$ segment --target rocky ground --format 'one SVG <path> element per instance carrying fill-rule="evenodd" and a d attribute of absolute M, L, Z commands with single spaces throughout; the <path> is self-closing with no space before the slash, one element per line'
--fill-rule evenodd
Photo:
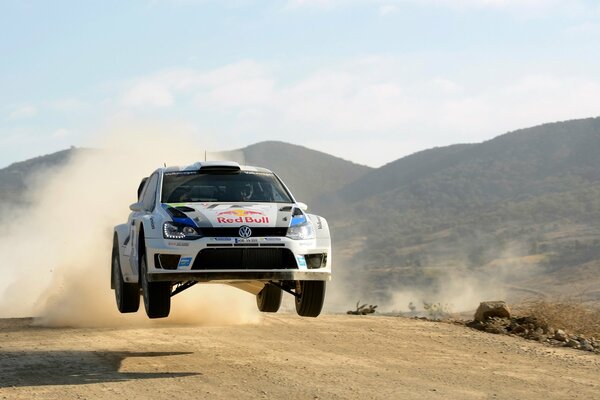
<path fill-rule="evenodd" d="M 530 340 L 541 342 L 549 345 L 561 347 L 568 347 L 600 354 L 600 340 L 593 337 L 585 337 L 581 335 L 568 334 L 564 330 L 553 327 L 533 317 L 512 317 L 506 318 L 492 317 L 483 321 L 474 320 L 465 323 L 466 326 L 482 331 L 495 334 L 504 334 L 518 336 Z"/>

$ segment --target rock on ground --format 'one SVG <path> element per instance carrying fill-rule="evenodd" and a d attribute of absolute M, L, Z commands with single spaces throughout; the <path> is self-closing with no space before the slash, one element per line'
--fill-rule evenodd
<path fill-rule="evenodd" d="M 510 318 L 511 314 L 508 305 L 503 301 L 488 301 L 484 302 L 481 302 L 474 316 L 474 320 L 482 322 L 486 320 L 491 317 L 506 318 Z"/>

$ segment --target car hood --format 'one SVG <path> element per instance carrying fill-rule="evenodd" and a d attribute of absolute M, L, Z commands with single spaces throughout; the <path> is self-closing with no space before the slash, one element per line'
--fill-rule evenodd
<path fill-rule="evenodd" d="M 202 228 L 211 227 L 239 227 L 244 225 L 252 227 L 288 227 L 290 223 L 295 206 L 288 203 L 163 203 L 162 206 L 175 222 L 182 222 Z"/>

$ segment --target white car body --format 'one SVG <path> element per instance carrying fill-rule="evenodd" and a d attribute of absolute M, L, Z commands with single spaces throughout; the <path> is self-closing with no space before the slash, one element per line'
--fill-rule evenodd
<path fill-rule="evenodd" d="M 228 284 L 256 295 L 270 282 L 293 294 L 294 281 L 329 281 L 331 277 L 332 254 L 329 226 L 323 217 L 305 213 L 307 205 L 297 202 L 279 178 L 267 169 L 241 165 L 231 162 L 199 162 L 189 166 L 159 168 L 140 185 L 139 202 L 132 204 L 128 222 L 114 227 L 115 243 L 118 243 L 118 255 L 122 280 L 128 284 L 141 283 L 140 255 L 145 254 L 146 282 L 170 282 L 174 290 L 179 285 L 199 282 Z M 245 201 L 203 201 L 163 202 L 163 183 L 178 179 L 193 179 L 194 174 L 213 174 L 220 177 L 221 170 L 225 175 L 237 173 L 249 178 L 276 179 L 289 197 L 266 201 L 255 202 L 250 198 Z M 307 228 L 306 239 L 300 233 L 294 238 L 288 236 L 289 228 L 295 224 Z M 185 235 L 178 230 L 201 233 L 184 239 L 173 236 Z M 187 189 L 199 192 L 209 190 L 199 186 Z M 172 198 L 182 188 L 173 186 Z M 182 193 L 183 198 L 190 194 Z"/>

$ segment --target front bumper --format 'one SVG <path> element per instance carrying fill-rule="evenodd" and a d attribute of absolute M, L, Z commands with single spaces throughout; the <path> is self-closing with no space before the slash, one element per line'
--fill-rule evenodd
<path fill-rule="evenodd" d="M 161 239 L 146 239 L 146 246 L 149 281 L 189 281 L 226 283 L 231 282 L 256 281 L 312 280 L 328 281 L 331 277 L 331 248 L 329 239 L 294 240 L 286 237 L 260 237 L 248 239 L 215 237 L 207 237 L 192 241 Z M 316 254 L 323 254 L 323 264 L 318 268 L 311 266 L 310 257 Z M 161 261 L 172 255 L 176 261 L 167 268 Z M 236 262 L 242 255 L 248 259 L 243 262 Z M 280 256 L 274 260 L 273 255 Z M 265 257 L 256 257 L 261 254 Z"/>
<path fill-rule="evenodd" d="M 148 280 L 152 282 L 159 281 L 169 281 L 173 282 L 180 281 L 191 281 L 221 283 L 226 283 L 238 281 L 274 281 L 297 280 L 310 280 L 329 281 L 332 273 L 323 271 L 307 271 L 271 270 L 267 271 L 255 270 L 250 271 L 246 270 L 232 270 L 228 271 L 218 270 L 211 270 L 209 271 L 173 272 L 155 273 L 149 273 Z"/>

